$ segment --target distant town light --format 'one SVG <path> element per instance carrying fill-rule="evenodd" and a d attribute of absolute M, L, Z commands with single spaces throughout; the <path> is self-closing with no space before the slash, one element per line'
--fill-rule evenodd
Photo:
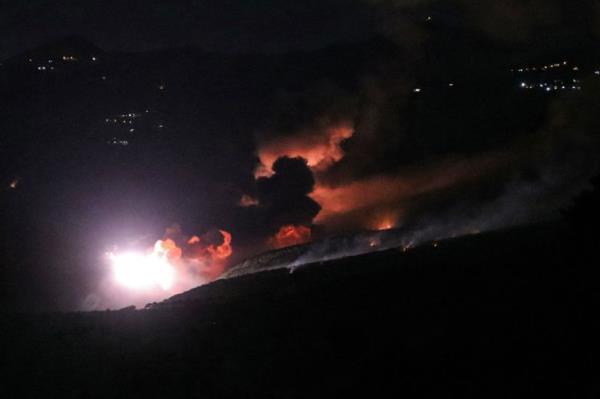
<path fill-rule="evenodd" d="M 415 88 L 413 91 L 413 92 L 418 93 L 420 93 L 422 91 L 421 88 Z"/>

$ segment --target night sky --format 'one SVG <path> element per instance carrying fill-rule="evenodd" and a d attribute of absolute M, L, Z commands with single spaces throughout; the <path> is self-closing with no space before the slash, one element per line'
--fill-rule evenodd
<path fill-rule="evenodd" d="M 547 47 L 576 47 L 580 41 L 597 39 L 599 11 L 597 3 L 592 1 L 540 0 L 518 1 L 492 1 L 378 0 L 348 1 L 336 0 L 292 2 L 263 0 L 250 2 L 238 1 L 107 1 L 91 0 L 84 3 L 76 1 L 2 1 L 0 20 L 1 32 L 0 57 L 5 58 L 54 39 L 73 34 L 80 35 L 107 50 L 128 51 L 143 51 L 164 48 L 192 46 L 219 52 L 286 52 L 296 50 L 320 48 L 332 43 L 364 40 L 375 35 L 389 35 L 413 45 L 424 38 L 415 23 L 429 17 L 435 18 L 436 23 L 478 31 L 501 43 L 536 45 Z"/>
<path fill-rule="evenodd" d="M 192 275 L 178 290 L 211 281 L 236 262 L 259 252 L 342 234 L 398 228 L 432 238 L 473 233 L 556 218 L 598 170 L 597 99 L 600 92 L 600 5 L 591 1 L 343 0 L 307 1 L 90 1 L 4 1 L 0 3 L 0 91 L 3 105 L 0 114 L 2 245 L 2 308 L 15 309 L 99 309 L 124 305 L 139 298 L 117 293 L 109 286 L 110 257 L 123 250 L 153 251 Z"/>

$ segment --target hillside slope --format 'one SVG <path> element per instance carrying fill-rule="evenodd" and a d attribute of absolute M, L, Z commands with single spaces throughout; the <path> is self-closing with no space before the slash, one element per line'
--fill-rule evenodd
<path fill-rule="evenodd" d="M 153 310 L 6 316 L 2 318 L 5 376 L 23 395 L 55 395 L 78 397 L 317 397 L 360 393 L 374 397 L 387 393 L 427 397 L 527 397 L 550 392 L 571 397 L 592 397 L 599 392 L 593 366 L 599 352 L 595 316 L 598 303 L 596 288 L 597 275 L 583 257 L 586 251 L 556 226 L 538 226 L 440 242 L 437 247 L 426 246 L 406 252 L 391 250 L 301 268 L 293 273 L 277 270 L 218 281 L 154 306 Z M 29 380 L 27 384 L 13 383 L 25 375 Z"/>

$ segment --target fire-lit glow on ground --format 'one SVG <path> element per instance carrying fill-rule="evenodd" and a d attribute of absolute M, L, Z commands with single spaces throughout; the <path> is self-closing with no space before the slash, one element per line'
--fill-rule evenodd
<path fill-rule="evenodd" d="M 173 267 L 168 261 L 153 254 L 147 255 L 135 253 L 127 253 L 123 254 L 110 254 L 115 281 L 128 288 L 135 289 L 149 289 L 160 288 L 166 291 L 172 287 L 175 279 L 175 271 Z"/>

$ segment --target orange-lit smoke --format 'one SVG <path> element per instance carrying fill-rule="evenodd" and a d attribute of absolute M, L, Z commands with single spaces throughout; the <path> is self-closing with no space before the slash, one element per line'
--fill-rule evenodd
<path fill-rule="evenodd" d="M 273 163 L 282 156 L 304 158 L 315 175 L 316 181 L 314 191 L 308 195 L 322 207 L 314 222 L 334 228 L 362 228 L 378 230 L 384 230 L 400 226 L 403 215 L 419 196 L 433 193 L 461 184 L 465 184 L 498 170 L 510 163 L 511 157 L 505 152 L 490 153 L 467 159 L 447 158 L 425 168 L 419 167 L 409 168 L 391 175 L 378 175 L 351 181 L 331 182 L 324 173 L 333 165 L 343 159 L 345 155 L 340 143 L 354 135 L 354 128 L 350 122 L 341 122 L 321 129 L 317 128 L 312 131 L 304 130 L 294 134 L 259 143 L 258 154 L 261 163 L 255 171 L 255 178 L 271 176 Z M 251 206 L 256 204 L 251 197 L 243 196 L 240 202 L 240 206 Z M 272 238 L 273 246 L 286 246 L 277 244 L 278 239 Z M 276 236 L 283 236 L 281 230 Z M 287 229 L 291 226 L 285 226 L 281 229 Z"/>
<path fill-rule="evenodd" d="M 355 130 L 349 122 L 344 122 L 315 131 L 301 131 L 300 133 L 275 139 L 262 144 L 258 150 L 258 154 L 261 164 L 255 171 L 255 177 L 267 177 L 273 174 L 272 167 L 275 161 L 279 158 L 284 156 L 293 157 L 301 157 L 306 159 L 308 166 L 314 171 L 322 171 L 327 169 L 334 163 L 340 161 L 345 155 L 341 145 L 342 141 L 353 136 Z"/>
<path fill-rule="evenodd" d="M 308 227 L 300 225 L 286 225 L 281 227 L 279 231 L 267 241 L 270 247 L 277 249 L 310 242 L 311 238 L 311 229 Z"/>
<path fill-rule="evenodd" d="M 419 196 L 448 188 L 454 185 L 466 183 L 494 170 L 502 163 L 506 161 L 503 156 L 496 154 L 489 155 L 469 160 L 448 160 L 431 167 L 424 171 L 408 171 L 404 174 L 391 176 L 379 175 L 334 186 L 330 186 L 318 181 L 314 191 L 310 196 L 321 205 L 322 209 L 315 219 L 316 223 L 334 224 L 343 218 L 347 223 L 347 216 L 354 213 L 358 217 L 350 218 L 354 223 L 358 223 L 364 228 L 382 230 L 397 227 L 401 221 L 403 210 L 414 199 Z"/>
<path fill-rule="evenodd" d="M 223 261 L 230 257 L 232 253 L 231 240 L 232 242 L 232 235 L 224 230 L 219 230 L 223 237 L 223 244 L 216 246 L 214 244 L 207 247 L 208 252 L 210 253 L 213 261 Z"/>
<path fill-rule="evenodd" d="M 182 252 L 181 248 L 178 247 L 173 240 L 169 239 L 159 240 L 155 243 L 153 253 L 158 256 L 172 262 L 177 261 L 181 258 Z"/>
<path fill-rule="evenodd" d="M 186 241 L 183 253 L 184 258 L 193 268 L 195 273 L 210 281 L 215 279 L 220 276 L 224 270 L 228 259 L 233 253 L 232 244 L 232 235 L 228 232 L 224 230 L 218 230 L 224 242 L 218 245 L 206 243 L 198 236 L 193 236 Z"/>

